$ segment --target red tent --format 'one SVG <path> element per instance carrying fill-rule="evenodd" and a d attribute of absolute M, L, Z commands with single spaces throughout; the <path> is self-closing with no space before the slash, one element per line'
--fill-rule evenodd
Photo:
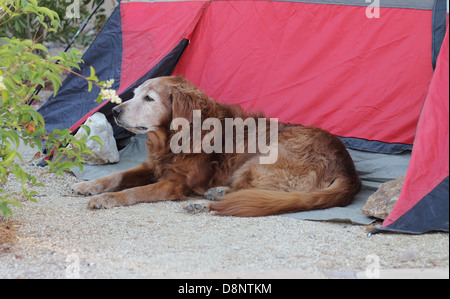
<path fill-rule="evenodd" d="M 397 204 L 383 224 L 383 230 L 392 230 L 404 232 L 410 232 L 412 227 L 421 227 L 421 232 L 432 230 L 448 230 L 449 196 L 449 77 L 449 34 L 448 29 L 437 62 L 436 68 L 419 121 L 410 164 L 404 184 Z"/>
<path fill-rule="evenodd" d="M 445 0 L 415 0 L 384 0 L 379 8 L 376 1 L 367 4 L 366 0 L 339 0 L 215 1 L 122 1 L 96 40 L 83 57 L 85 62 L 81 69 L 82 74 L 89 75 L 89 65 L 94 66 L 101 80 L 113 78 L 117 81 L 114 86 L 124 101 L 132 97 L 134 88 L 149 78 L 163 75 L 178 74 L 184 75 L 218 101 L 237 104 L 248 110 L 262 110 L 268 117 L 275 117 L 282 121 L 322 127 L 340 137 L 349 148 L 378 153 L 396 154 L 414 148 L 413 158 L 401 198 L 394 212 L 385 223 L 385 230 L 398 222 L 398 216 L 406 214 L 425 199 L 432 207 L 424 219 L 435 218 L 438 225 L 415 227 L 415 222 L 421 222 L 413 217 L 410 227 L 397 230 L 417 233 L 433 230 L 448 230 L 448 32 L 434 75 L 432 62 L 439 52 L 446 14 L 437 9 Z M 112 104 L 107 102 L 97 105 L 84 87 L 85 83 L 76 76 L 69 76 L 56 97 L 51 99 L 39 110 L 45 117 L 48 131 L 54 128 L 76 128 L 89 116 L 99 109 L 109 116 Z M 115 126 L 115 137 L 120 139 L 130 134 Z M 74 98 L 84 98 L 82 106 L 71 107 Z M 440 191 L 434 196 L 437 186 Z"/>

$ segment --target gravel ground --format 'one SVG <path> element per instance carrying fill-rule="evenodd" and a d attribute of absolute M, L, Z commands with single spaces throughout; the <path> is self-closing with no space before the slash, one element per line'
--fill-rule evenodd
<path fill-rule="evenodd" d="M 343 223 L 313 222 L 278 216 L 255 218 L 214 217 L 210 214 L 191 215 L 184 212 L 180 202 L 167 202 L 152 204 L 145 204 L 108 210 L 92 211 L 87 209 L 88 198 L 73 196 L 70 191 L 70 186 L 79 180 L 70 174 L 62 177 L 46 173 L 44 169 L 25 165 L 27 171 L 39 176 L 45 187 L 35 188 L 39 192 L 38 203 L 23 202 L 23 210 L 15 209 L 15 219 L 16 240 L 14 244 L 0 251 L 0 278 L 158 278 L 184 276 L 203 277 L 220 273 L 255 273 L 297 270 L 309 273 L 342 273 L 363 271 L 379 264 L 380 269 L 407 269 L 418 268 L 449 269 L 449 238 L 447 233 L 434 233 L 422 235 L 382 234 L 367 237 L 366 227 Z M 6 187 L 9 192 L 20 190 L 20 185 L 11 180 Z M 35 153 L 27 149 L 22 152 L 26 159 Z"/>

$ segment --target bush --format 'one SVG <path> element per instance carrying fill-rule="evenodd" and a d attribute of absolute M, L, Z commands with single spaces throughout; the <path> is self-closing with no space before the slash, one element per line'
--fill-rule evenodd
<path fill-rule="evenodd" d="M 54 87 L 55 95 L 61 84 L 60 76 L 64 70 L 76 69 L 81 61 L 81 53 L 75 49 L 68 53 L 61 53 L 57 56 L 51 58 L 47 49 L 40 42 L 43 35 L 56 33 L 62 25 L 57 13 L 50 9 L 38 5 L 37 0 L 0 0 L 0 28 L 16 21 L 25 15 L 39 24 L 38 28 L 43 28 L 44 32 L 40 35 L 36 32 L 31 39 L 21 39 L 13 36 L 1 38 L 0 43 L 0 210 L 4 218 L 12 216 L 11 205 L 21 207 L 21 200 L 35 201 L 36 191 L 29 191 L 32 187 L 41 185 L 34 176 L 24 171 L 21 166 L 22 158 L 17 148 L 22 144 L 41 149 L 45 143 L 46 148 L 53 149 L 54 160 L 47 162 L 49 166 L 49 171 L 60 174 L 77 165 L 81 170 L 84 161 L 81 157 L 92 152 L 87 149 L 84 139 L 76 140 L 69 130 L 56 130 L 50 133 L 46 132 L 44 118 L 28 104 L 32 98 L 40 99 L 34 93 L 37 87 L 45 84 L 45 80 L 50 80 Z M 101 91 L 97 100 L 102 101 L 105 94 L 120 102 L 114 91 L 107 90 L 111 85 L 111 79 L 107 82 L 99 82 L 94 71 L 91 67 L 91 76 L 87 78 L 91 90 L 93 84 L 100 87 Z M 12 173 L 22 186 L 22 192 L 7 195 L 3 187 Z M 59 157 L 64 155 L 70 157 L 72 161 L 65 161 Z M 72 151 L 66 148 L 67 144 L 72 144 Z M 59 64 L 54 64 L 55 60 L 60 60 Z"/>
<path fill-rule="evenodd" d="M 42 24 L 42 20 L 26 10 L 22 10 L 18 15 L 8 22 L 8 26 L 0 26 L 0 36 L 13 37 L 24 39 L 33 39 L 34 34 L 40 35 L 45 34 L 45 41 L 59 42 L 63 44 L 68 44 L 77 31 L 82 22 L 87 18 L 93 8 L 102 0 L 39 0 L 39 5 L 44 8 L 50 9 L 57 14 L 60 21 L 57 32 L 50 31 L 46 31 Z M 100 30 L 106 20 L 106 16 L 102 8 L 95 14 L 94 21 L 94 29 Z M 91 43 L 93 39 L 93 35 L 87 32 L 83 32 L 77 40 L 80 45 L 85 46 Z M 31 1 L 25 1 L 2 1 L 5 2 L 22 2 L 22 8 L 26 8 L 27 5 L 32 5 Z M 67 14 L 75 14 L 76 11 L 77 16 L 66 17 Z M 77 5 L 77 9 L 75 11 L 75 5 Z"/>

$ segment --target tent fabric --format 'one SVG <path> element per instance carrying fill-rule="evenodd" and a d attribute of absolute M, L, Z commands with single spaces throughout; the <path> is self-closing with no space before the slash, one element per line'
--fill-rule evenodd
<path fill-rule="evenodd" d="M 122 37 L 124 41 L 123 50 L 123 56 L 120 88 L 117 93 L 120 94 L 142 77 L 173 50 L 177 45 L 185 39 L 189 39 L 198 21 L 208 4 L 207 2 L 197 1 L 191 1 L 182 3 L 182 9 L 180 9 L 180 3 L 174 2 L 168 2 L 144 3 L 138 2 L 128 3 L 124 2 L 121 6 L 122 24 Z"/>
<path fill-rule="evenodd" d="M 348 148 L 378 154 L 402 154 L 406 151 L 414 149 L 401 199 L 385 224 L 386 228 L 400 223 L 402 216 L 423 211 L 422 219 L 433 218 L 435 205 L 448 213 L 448 207 L 440 205 L 442 194 L 448 194 L 448 161 L 441 156 L 449 151 L 442 144 L 446 129 L 448 143 L 448 94 L 442 94 L 442 90 L 448 90 L 448 75 L 445 77 L 442 63 L 446 61 L 448 74 L 448 49 L 448 32 L 433 75 L 433 58 L 439 45 L 438 33 L 440 14 L 433 13 L 433 7 L 440 7 L 435 0 L 389 0 L 368 2 L 364 0 L 222 0 L 214 1 L 167 0 L 163 1 L 122 1 L 83 58 L 80 74 L 90 76 L 90 65 L 95 68 L 100 80 L 115 79 L 114 88 L 124 101 L 131 98 L 136 87 L 147 79 L 163 75 L 182 74 L 217 101 L 239 105 L 247 110 L 260 111 L 281 121 L 321 127 L 340 137 Z M 111 117 L 112 102 L 106 101 L 100 104 L 95 102 L 96 93 L 87 93 L 87 83 L 77 76 L 70 75 L 56 96 L 49 99 L 39 111 L 44 117 L 48 131 L 55 128 L 76 130 L 85 119 L 97 111 L 105 113 L 113 126 L 116 139 L 128 138 L 132 134 L 116 126 Z M 380 16 L 375 15 L 378 3 Z M 441 164 L 446 161 L 447 169 Z M 447 98 L 447 105 L 442 103 Z"/>
<path fill-rule="evenodd" d="M 436 66 L 436 63 L 443 41 L 446 32 L 447 10 L 447 0 L 436 0 L 433 8 L 432 31 L 432 62 L 433 70 Z"/>
<path fill-rule="evenodd" d="M 50 97 L 38 110 L 44 117 L 47 131 L 51 132 L 55 129 L 77 129 L 73 126 L 78 122 L 83 123 L 89 117 L 91 113 L 99 104 L 95 101 L 99 92 L 99 88 L 94 86 L 92 92 L 88 92 L 88 85 L 87 81 L 80 77 L 71 73 L 64 81 L 60 89 L 55 97 Z M 120 78 L 122 58 L 120 50 L 122 47 L 122 42 L 121 31 L 122 33 L 120 12 L 117 8 L 111 16 L 100 33 L 82 57 L 84 63 L 80 64 L 80 70 L 73 70 L 86 77 L 90 77 L 90 66 L 94 67 L 97 75 L 101 81 L 111 79 L 115 80 L 112 89 L 118 89 L 120 85 Z"/>
<path fill-rule="evenodd" d="M 351 138 L 340 137 L 341 140 L 347 148 L 351 148 L 357 150 L 371 152 L 375 153 L 396 154 L 400 154 L 406 151 L 412 150 L 412 145 L 399 143 L 389 143 L 378 141 L 362 139 L 362 138 Z"/>
<path fill-rule="evenodd" d="M 248 110 L 261 110 L 271 117 L 276 117 L 281 121 L 319 126 L 345 139 L 346 145 L 351 148 L 376 152 L 397 153 L 401 143 L 404 150 L 410 149 L 413 142 L 416 125 L 432 74 L 430 29 L 432 10 L 383 8 L 383 18 L 371 19 L 366 16 L 367 3 L 363 1 L 343 1 L 316 1 L 323 4 L 301 1 L 191 1 L 123 2 L 84 57 L 86 64 L 100 70 L 112 64 L 114 72 L 99 72 L 105 79 L 114 78 L 118 94 L 129 93 L 136 82 L 145 78 L 155 66 L 184 40 L 191 40 L 177 65 L 175 73 L 183 74 L 217 100 L 237 104 Z M 80 78 L 69 77 L 56 97 L 41 108 L 49 131 L 56 127 L 76 129 L 79 124 L 105 103 L 98 105 L 87 91 L 87 84 Z M 414 1 L 401 0 L 397 5 L 419 5 Z M 89 76 L 89 68 L 82 65 L 81 73 Z M 119 135 L 120 128 L 115 127 L 115 136 Z M 354 5 L 340 5 L 345 2 Z"/>
<path fill-rule="evenodd" d="M 255 0 L 258 1 L 291 2 L 317 4 L 341 5 L 346 6 L 355 6 L 368 7 L 372 4 L 376 4 L 383 8 L 393 8 L 412 9 L 431 10 L 433 6 L 434 0 L 385 0 L 377 2 L 373 0 L 370 3 L 369 0 Z M 142 3 L 171 2 L 186 2 L 190 1 L 195 2 L 202 2 L 225 1 L 230 1 L 228 0 L 123 0 L 120 2 L 125 3 L 138 2 Z M 231 0 L 234 1 L 256 1 L 254 0 Z"/>
<path fill-rule="evenodd" d="M 384 230 L 399 231 L 413 233 L 421 233 L 433 230 L 449 231 L 449 33 L 448 28 L 437 63 L 436 68 L 417 128 L 417 133 L 413 149 L 412 156 L 405 181 L 398 202 L 389 216 L 383 223 Z"/>
<path fill-rule="evenodd" d="M 449 232 L 449 177 L 446 177 L 441 183 L 423 198 L 419 201 L 406 213 L 391 224 L 387 226 L 383 223 L 383 227 L 370 233 L 372 234 L 385 231 L 406 233 L 413 234 L 421 234 L 434 231 L 438 231 Z M 402 199 L 401 203 L 408 199 Z"/>
<path fill-rule="evenodd" d="M 409 9 L 383 8 L 383 17 L 369 20 L 363 7 L 271 1 L 213 1 L 201 19 L 188 47 L 176 68 L 175 73 L 184 75 L 207 92 L 213 98 L 220 101 L 239 105 L 248 110 L 262 110 L 268 116 L 277 118 L 281 121 L 319 126 L 339 136 L 396 144 L 400 143 L 412 145 L 418 118 L 432 76 L 431 57 L 431 11 Z"/>

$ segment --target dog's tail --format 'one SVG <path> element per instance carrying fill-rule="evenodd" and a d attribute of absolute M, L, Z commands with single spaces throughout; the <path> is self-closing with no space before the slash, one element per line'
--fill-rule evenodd
<path fill-rule="evenodd" d="M 255 189 L 249 189 L 241 190 L 225 195 L 220 202 L 214 202 L 210 204 L 210 209 L 214 211 L 216 215 L 225 216 L 254 217 L 274 215 L 286 213 L 290 213 L 348 205 L 359 191 L 361 187 L 360 179 L 353 181 L 343 177 L 338 177 L 329 187 L 319 190 L 311 192 L 298 192 L 300 191 L 289 192 Z"/>

